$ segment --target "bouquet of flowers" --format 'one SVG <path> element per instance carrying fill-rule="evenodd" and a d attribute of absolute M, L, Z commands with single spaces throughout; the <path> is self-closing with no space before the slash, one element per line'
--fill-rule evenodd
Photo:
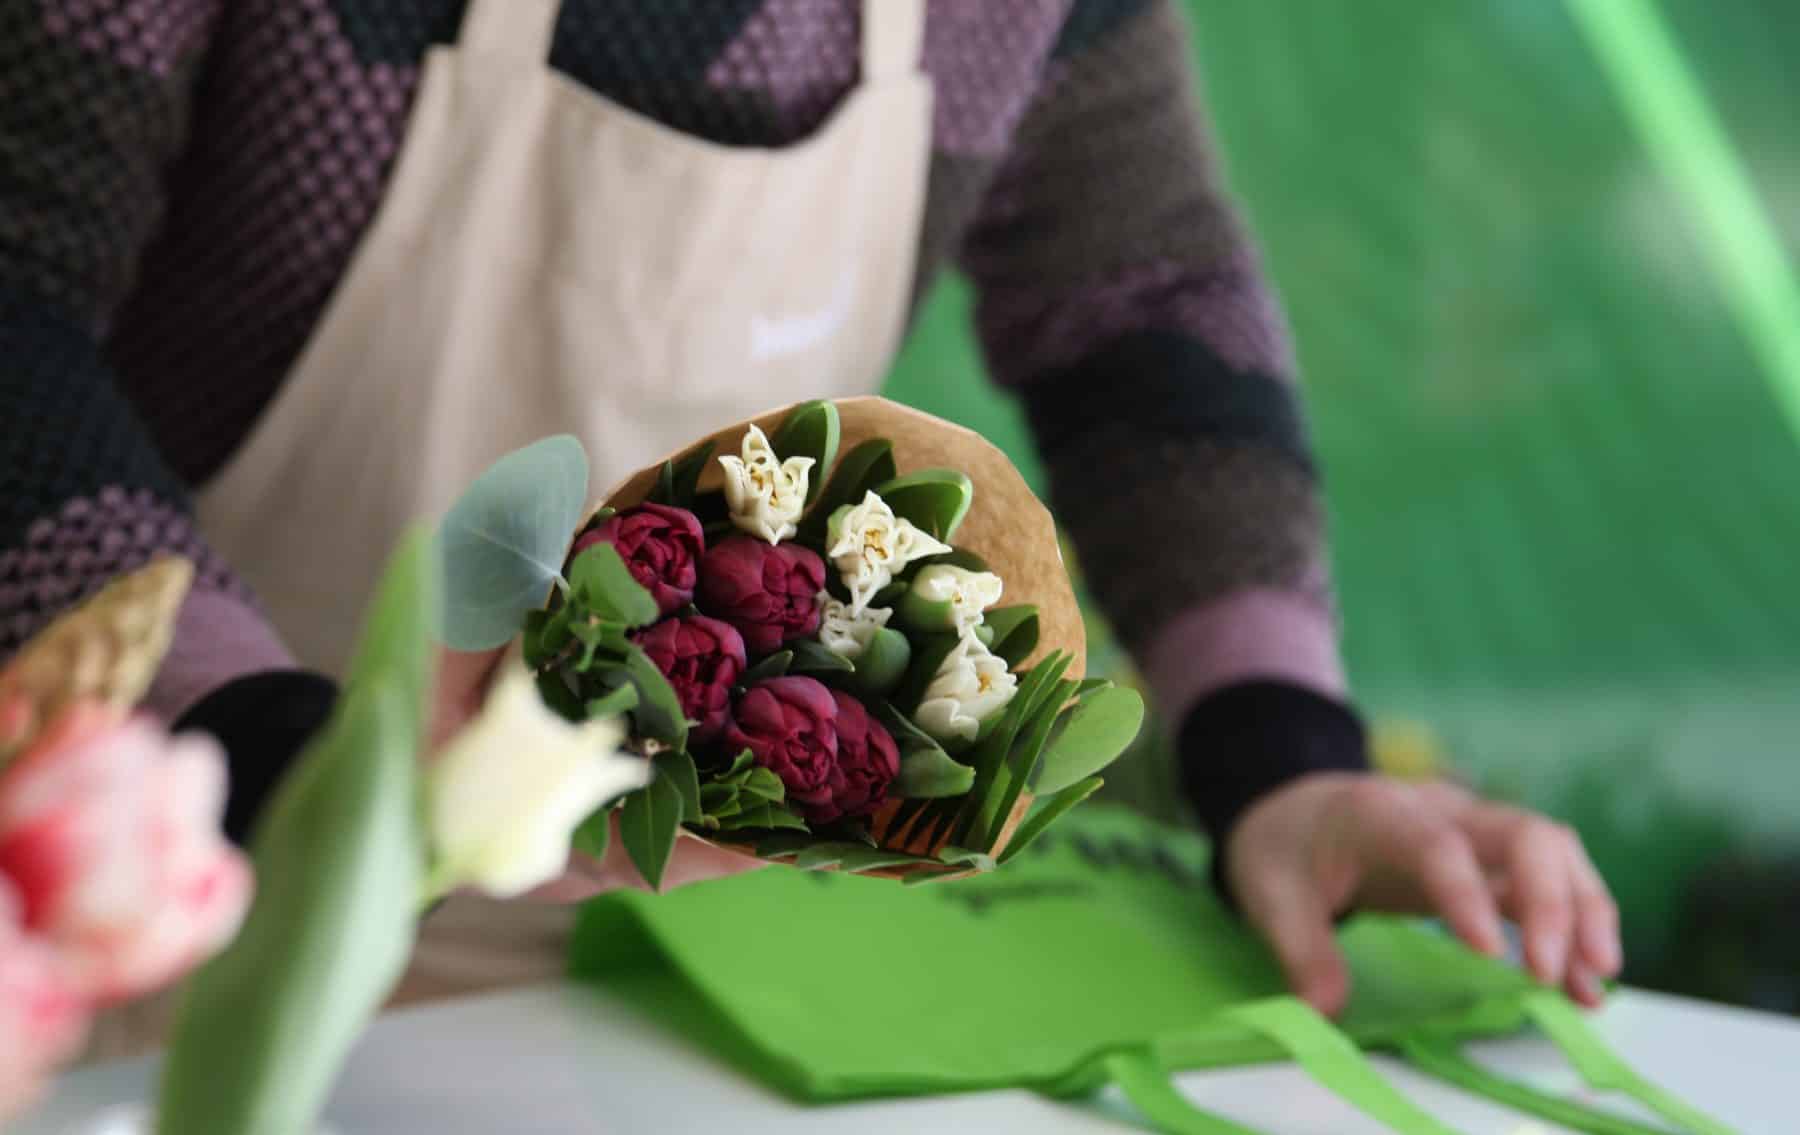
<path fill-rule="evenodd" d="M 927 881 L 993 868 L 1101 784 L 1096 774 L 1133 740 L 1144 709 L 1137 692 L 1083 676 L 1083 628 L 1050 517 L 1005 456 L 975 433 L 878 398 L 808 402 L 734 425 L 629 478 L 583 518 L 587 459 L 572 437 L 551 438 L 503 458 L 451 509 L 440 535 L 446 585 L 443 630 L 451 647 L 486 650 L 517 639 L 507 670 L 528 672 L 546 704 L 571 722 L 623 716 L 632 750 L 650 759 L 656 773 L 648 785 L 597 811 L 575 832 L 576 849 L 601 854 L 615 826 L 639 872 L 655 887 L 678 837 L 701 838 L 797 865 Z"/>

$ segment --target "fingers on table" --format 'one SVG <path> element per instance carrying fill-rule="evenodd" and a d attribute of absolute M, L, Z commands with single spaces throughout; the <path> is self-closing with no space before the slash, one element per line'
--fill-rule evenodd
<path fill-rule="evenodd" d="M 1284 864 L 1252 873 L 1244 882 L 1239 895 L 1247 917 L 1274 949 L 1292 989 L 1321 1012 L 1331 1016 L 1341 1010 L 1349 995 L 1348 969 L 1334 939 L 1333 916 L 1322 889 L 1295 865 Z"/>
<path fill-rule="evenodd" d="M 1368 867 L 1408 881 L 1419 890 L 1426 904 L 1443 918 L 1461 939 L 1484 954 L 1497 955 L 1505 950 L 1498 906 L 1469 836 L 1449 816 L 1406 785 L 1372 779 L 1349 790 L 1355 794 L 1346 813 L 1355 819 L 1347 836 L 1356 846 L 1355 854 Z"/>
<path fill-rule="evenodd" d="M 1599 979 L 1614 976 L 1619 970 L 1618 919 L 1615 905 L 1574 832 L 1541 816 L 1497 805 L 1479 805 L 1462 814 L 1461 821 L 1484 864 L 1504 879 L 1505 912 L 1522 928 L 1527 965 L 1542 982 L 1563 985 L 1573 997 L 1588 1004 L 1599 1002 Z"/>

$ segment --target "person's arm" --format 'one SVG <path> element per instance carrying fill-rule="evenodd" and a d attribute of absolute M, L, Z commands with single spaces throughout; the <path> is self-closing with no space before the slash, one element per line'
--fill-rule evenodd
<path fill-rule="evenodd" d="M 1477 949 L 1499 952 L 1501 912 L 1523 924 L 1527 958 L 1537 976 L 1591 1002 L 1620 964 L 1616 910 L 1573 833 L 1533 814 L 1485 803 L 1444 785 L 1415 786 L 1369 775 L 1363 727 L 1348 702 L 1336 642 L 1318 479 L 1302 424 L 1293 360 L 1277 304 L 1259 271 L 1255 250 L 1227 200 L 1199 112 L 1185 27 L 1172 0 L 1078 0 L 963 249 L 962 263 L 979 288 L 978 323 L 992 371 L 1021 394 L 1051 474 L 1053 502 L 1076 543 L 1091 589 L 1144 669 L 1178 737 L 1185 790 L 1214 841 L 1216 880 L 1271 943 L 1296 990 L 1327 1012 L 1344 1004 L 1349 978 L 1332 936 L 1332 918 L 1352 906 L 1435 911 Z"/>
<path fill-rule="evenodd" d="M 1305 771 L 1366 768 L 1362 731 L 1346 705 L 1324 549 L 1323 514 L 1281 312 L 1258 268 L 1256 252 L 1224 194 L 1190 79 L 1187 30 L 1170 3 L 1101 3 L 1080 0 L 966 242 L 961 262 L 979 288 L 978 328 L 995 377 L 1021 394 L 1051 478 L 1053 500 L 1076 545 L 1089 586 L 1144 671 L 1180 744 L 1186 787 L 1202 823 L 1221 843 L 1250 802 Z"/>
<path fill-rule="evenodd" d="M 180 614 L 174 645 L 149 694 L 149 710 L 199 728 L 220 725 L 199 710 L 208 695 L 250 674 L 292 673 L 293 662 L 244 587 L 196 531 L 186 487 L 165 460 L 120 388 L 105 358 L 104 332 L 117 306 L 133 285 L 135 265 L 163 215 L 166 176 L 185 139 L 195 79 L 221 5 L 168 1 L 149 4 L 131 20 L 94 5 L 37 0 L 0 0 L 0 423 L 0 664 L 65 609 L 158 554 L 181 554 L 197 564 L 196 582 Z M 317 681 L 296 675 L 255 686 L 268 712 L 281 713 L 289 686 L 314 691 Z M 233 763 L 284 756 L 260 734 L 245 734 L 233 751 Z M 234 810 L 248 813 L 242 787 L 263 780 L 234 773 Z"/>

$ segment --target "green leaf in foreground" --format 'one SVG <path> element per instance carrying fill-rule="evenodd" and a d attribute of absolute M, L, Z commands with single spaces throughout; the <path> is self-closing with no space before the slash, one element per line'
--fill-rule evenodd
<path fill-rule="evenodd" d="M 1114 686 L 1093 691 L 1067 714 L 1043 752 L 1035 783 L 1035 790 L 1041 793 L 1055 793 L 1097 773 L 1118 757 L 1136 738 L 1142 725 L 1145 709 L 1142 697 L 1135 689 Z"/>
<path fill-rule="evenodd" d="M 835 462 L 840 442 L 841 427 L 839 414 L 835 405 L 829 401 L 817 400 L 800 404 L 789 413 L 770 439 L 770 445 L 782 460 L 794 457 L 805 457 L 814 459 L 809 478 L 806 499 L 808 505 L 818 498 L 826 478 Z"/>
<path fill-rule="evenodd" d="M 619 833 L 621 841 L 634 865 L 652 890 L 658 890 L 682 820 L 684 803 L 681 789 L 669 776 L 657 776 L 649 785 L 626 796 L 619 812 Z"/>
<path fill-rule="evenodd" d="M 609 544 L 597 543 L 582 551 L 570 566 L 570 584 L 587 609 L 604 620 L 630 627 L 642 626 L 659 619 L 660 610 L 653 596 L 633 577 L 616 550 Z"/>
<path fill-rule="evenodd" d="M 442 604 L 437 616 L 438 633 L 452 649 L 471 651 L 491 649 L 506 644 L 518 633 L 527 613 L 540 606 L 551 583 L 559 578 L 569 539 L 580 521 L 589 479 L 586 453 L 574 436 L 550 437 L 503 457 L 473 482 L 444 517 L 437 539 L 443 581 Z"/>
<path fill-rule="evenodd" d="M 1020 854 L 1053 823 L 1064 814 L 1099 789 L 1104 782 L 1098 777 L 1091 777 L 1068 786 L 1051 796 L 1037 800 L 999 858 L 1000 864 L 1005 864 Z"/>
<path fill-rule="evenodd" d="M 639 702 L 632 715 L 638 732 L 675 748 L 685 748 L 688 725 L 677 694 L 662 673 L 640 647 L 632 644 L 625 656 L 626 673 L 637 690 Z"/>
<path fill-rule="evenodd" d="M 338 710 L 278 789 L 255 833 L 252 848 L 258 894 L 234 943 L 197 973 L 183 996 L 163 1073 L 157 1123 L 163 1135 L 231 1135 L 311 1131 L 349 1050 L 401 974 L 411 951 L 425 874 L 426 838 L 420 824 L 417 765 L 432 658 L 429 629 L 436 606 L 436 561 L 429 538 L 417 534 L 405 543 L 384 577 Z"/>

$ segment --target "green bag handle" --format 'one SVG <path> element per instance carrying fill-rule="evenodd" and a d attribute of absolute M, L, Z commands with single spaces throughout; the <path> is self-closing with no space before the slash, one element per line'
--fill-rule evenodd
<path fill-rule="evenodd" d="M 1458 1135 L 1417 1106 L 1382 1076 L 1353 1042 L 1303 1002 L 1291 997 L 1277 997 L 1236 1006 L 1224 1011 L 1220 1018 L 1235 1022 L 1275 1043 L 1317 1082 L 1399 1135 Z M 1180 1035 L 1159 1040 L 1152 1049 L 1114 1052 L 1102 1060 L 1105 1072 L 1143 1116 L 1171 1135 L 1255 1135 L 1239 1125 L 1199 1110 L 1171 1085 L 1169 1069 L 1182 1066 Z"/>
<path fill-rule="evenodd" d="M 1468 1059 L 1455 1041 L 1441 1036 L 1417 1034 L 1402 1039 L 1401 1052 L 1413 1066 L 1473 1095 L 1488 1098 L 1519 1111 L 1589 1135 L 1670 1135 L 1666 1131 L 1539 1091 L 1496 1074 Z"/>
<path fill-rule="evenodd" d="M 1615 1053 L 1587 1024 L 1575 1007 L 1560 994 L 1545 989 L 1526 996 L 1523 1007 L 1528 1015 L 1565 1055 L 1592 1090 L 1616 1092 L 1636 1100 L 1690 1135 L 1737 1135 L 1732 1128 L 1642 1077 Z"/>

